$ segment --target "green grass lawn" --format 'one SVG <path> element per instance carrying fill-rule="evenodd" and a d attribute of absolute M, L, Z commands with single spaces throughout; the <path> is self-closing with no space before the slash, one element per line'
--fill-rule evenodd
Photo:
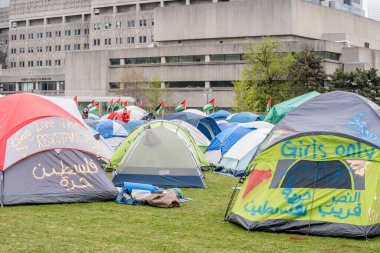
<path fill-rule="evenodd" d="M 255 232 L 250 232 L 236 225 L 222 222 L 226 206 L 237 179 L 210 173 L 206 173 L 206 178 L 208 189 L 184 189 L 185 197 L 193 198 L 193 202 L 182 204 L 181 208 L 163 209 L 146 206 L 133 206 L 117 204 L 113 202 L 73 204 L 23 206 L 6 207 L 0 210 L 1 252 L 294 252 L 324 252 L 328 253 L 341 252 L 380 252 L 380 237 L 369 241 L 348 239 Z M 303 240 L 290 240 L 293 236 Z"/>

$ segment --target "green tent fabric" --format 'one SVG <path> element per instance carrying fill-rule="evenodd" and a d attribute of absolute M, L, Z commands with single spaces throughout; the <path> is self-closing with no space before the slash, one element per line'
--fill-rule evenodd
<path fill-rule="evenodd" d="M 314 91 L 309 93 L 308 93 L 294 98 L 275 105 L 272 108 L 265 118 L 265 121 L 274 124 L 276 124 L 284 117 L 290 112 L 303 103 L 308 100 L 321 94 L 315 91 Z"/>

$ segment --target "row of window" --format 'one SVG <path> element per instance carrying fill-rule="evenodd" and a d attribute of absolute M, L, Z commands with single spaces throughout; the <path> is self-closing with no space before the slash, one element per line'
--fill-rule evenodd
<path fill-rule="evenodd" d="M 54 48 L 54 50 L 55 51 L 60 51 L 62 50 L 62 46 L 60 45 L 55 45 L 54 47 L 50 45 L 46 46 L 45 47 L 45 52 L 52 52 Z M 70 49 L 77 50 L 81 50 L 81 44 L 73 44 L 73 46 L 72 48 L 70 44 L 66 44 L 65 46 L 64 44 L 64 50 L 67 51 L 72 50 Z M 36 47 L 28 47 L 27 50 L 28 53 L 33 53 L 36 51 L 37 53 L 41 53 L 43 52 L 43 48 L 42 46 L 38 46 Z M 25 48 L 19 48 L 19 54 L 23 54 L 27 52 L 26 51 Z M 83 45 L 83 49 L 86 50 L 90 49 L 89 48 L 89 44 L 88 43 L 84 43 Z M 15 54 L 17 53 L 17 49 L 15 48 L 11 48 L 10 52 L 11 54 Z"/>
<path fill-rule="evenodd" d="M 39 83 L 35 85 L 34 83 L 18 83 L 20 84 L 12 83 L 0 83 L 0 91 L 16 91 L 16 86 L 18 85 L 19 92 L 20 91 L 31 91 L 34 89 L 38 89 L 43 91 L 52 90 L 57 90 L 57 86 L 58 84 L 60 90 L 64 90 L 65 88 L 65 83 L 62 81 L 58 82 L 60 83 L 48 81 L 46 82 Z"/>
<path fill-rule="evenodd" d="M 70 30 L 64 30 L 64 36 L 71 36 L 73 33 L 76 36 L 80 36 L 82 32 L 82 30 L 78 28 L 79 29 L 74 29 L 73 32 Z M 39 39 L 44 38 L 44 33 L 42 32 L 39 32 L 35 33 L 28 33 L 27 36 L 28 39 L 32 39 L 36 38 Z M 55 31 L 54 33 L 51 31 L 49 31 L 45 33 L 45 38 L 52 38 L 54 34 L 54 37 L 61 37 L 62 35 L 62 31 Z M 19 34 L 18 38 L 20 39 L 18 40 L 25 40 L 26 38 L 25 34 Z M 83 31 L 84 35 L 88 35 L 89 34 L 89 30 L 88 28 L 84 28 Z M 11 40 L 13 41 L 17 40 L 17 35 L 13 34 L 12 36 L 11 34 Z"/>
<path fill-rule="evenodd" d="M 139 25 L 139 27 L 146 27 L 148 26 L 148 22 L 147 19 L 140 19 L 138 23 Z M 104 23 L 104 29 L 107 30 L 112 29 L 113 23 L 108 21 Z M 135 20 L 128 20 L 127 23 L 127 27 L 130 28 L 134 28 L 135 26 Z M 100 23 L 94 23 L 93 26 L 93 30 L 101 30 L 102 28 L 102 24 Z M 123 22 L 121 21 L 116 21 L 115 24 L 116 29 L 121 29 L 123 26 Z M 151 26 L 154 26 L 154 19 L 151 19 Z"/>
<path fill-rule="evenodd" d="M 205 82 L 203 81 L 180 81 L 178 82 L 166 82 L 165 84 L 166 88 L 205 88 Z M 213 87 L 229 87 L 227 88 L 233 87 L 233 81 L 210 81 L 210 86 Z M 111 82 L 109 84 L 109 88 L 112 89 L 120 89 L 121 87 L 121 83 Z"/>
<path fill-rule="evenodd" d="M 55 60 L 47 60 L 45 61 L 45 65 L 43 64 L 44 62 L 43 60 L 29 61 L 19 61 L 17 66 L 16 62 L 12 61 L 11 63 L 10 61 L 10 68 L 14 68 L 19 67 L 19 68 L 28 67 L 40 67 L 47 66 L 45 67 L 53 66 L 54 63 L 54 66 L 61 66 L 63 63 L 63 61 L 59 59 Z"/>
<path fill-rule="evenodd" d="M 139 44 L 143 44 L 147 43 L 147 36 L 143 35 L 138 37 L 138 42 Z M 135 37 L 133 36 L 128 36 L 126 42 L 128 44 L 135 44 Z M 123 37 L 118 37 L 116 38 L 115 39 L 115 44 L 118 45 L 122 45 L 123 43 Z M 104 44 L 102 44 L 108 46 L 112 45 L 112 38 L 105 38 L 104 40 Z M 101 46 L 101 39 L 93 39 L 93 45 L 96 46 Z M 155 37 L 151 36 L 151 42 L 154 42 L 154 38 Z"/>

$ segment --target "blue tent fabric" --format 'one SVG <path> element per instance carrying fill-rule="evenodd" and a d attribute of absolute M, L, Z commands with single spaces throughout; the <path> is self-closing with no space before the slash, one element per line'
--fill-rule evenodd
<path fill-rule="evenodd" d="M 210 144 L 206 151 L 215 150 L 221 150 L 222 155 L 226 153 L 235 143 L 247 134 L 257 129 L 255 128 L 250 128 L 239 126 L 234 126 L 236 127 L 229 128 L 225 130 L 216 136 L 215 138 Z"/>
<path fill-rule="evenodd" d="M 261 121 L 265 118 L 263 116 L 254 114 L 255 113 L 247 112 L 241 112 L 239 113 L 233 114 L 228 117 L 227 116 L 227 121 L 232 122 L 243 123 L 247 123 L 255 121 Z"/>
<path fill-rule="evenodd" d="M 216 112 L 209 115 L 207 115 L 217 121 L 218 120 L 224 120 L 231 114 L 228 111 L 224 110 L 220 110 Z"/>
<path fill-rule="evenodd" d="M 104 120 L 99 121 L 90 122 L 87 124 L 93 128 L 93 129 L 99 133 L 106 139 L 116 137 L 126 137 L 128 134 L 128 132 L 126 124 L 120 121 Z M 120 126 L 122 131 L 117 131 L 114 127 L 115 123 L 116 124 Z"/>
<path fill-rule="evenodd" d="M 130 121 L 125 125 L 128 132 L 129 133 L 131 133 L 133 130 L 146 123 L 146 121 L 142 120 L 134 120 Z"/>
<path fill-rule="evenodd" d="M 211 140 L 217 135 L 221 132 L 221 131 L 214 119 L 200 115 L 188 112 L 178 112 L 166 116 L 162 119 L 167 120 L 176 120 L 174 119 L 185 121 L 190 124 L 197 128 L 199 130 L 210 140 Z"/>
<path fill-rule="evenodd" d="M 221 130 L 222 131 L 223 131 L 229 128 L 234 127 L 238 125 L 238 123 L 234 122 L 222 122 L 224 123 L 219 123 L 218 125 Z"/>

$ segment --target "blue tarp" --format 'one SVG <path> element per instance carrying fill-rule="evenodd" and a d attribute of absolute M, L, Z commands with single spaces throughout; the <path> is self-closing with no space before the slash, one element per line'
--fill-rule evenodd
<path fill-rule="evenodd" d="M 234 126 L 236 127 L 229 128 L 223 131 L 215 137 L 215 138 L 210 144 L 206 151 L 215 150 L 221 150 L 222 155 L 226 153 L 235 143 L 247 134 L 257 129 L 255 128 L 250 128 L 239 126 Z"/>
<path fill-rule="evenodd" d="M 220 110 L 216 112 L 208 115 L 210 117 L 217 121 L 218 120 L 224 120 L 231 114 L 228 111 L 224 110 Z"/>
<path fill-rule="evenodd" d="M 262 121 L 264 120 L 264 116 L 253 114 L 255 113 L 247 112 L 239 112 L 241 113 L 236 113 L 229 116 L 227 119 L 229 122 L 246 123 L 247 123 L 255 121 Z"/>
<path fill-rule="evenodd" d="M 174 119 L 185 121 L 190 124 L 197 128 L 199 130 L 210 140 L 211 140 L 217 135 L 221 132 L 221 131 L 214 119 L 200 115 L 188 112 L 178 112 L 166 116 L 165 115 L 164 120 L 176 120 Z"/>
<path fill-rule="evenodd" d="M 126 124 L 120 121 L 104 120 L 99 120 L 101 121 L 88 122 L 87 124 L 93 128 L 96 131 L 102 135 L 105 139 L 109 138 L 118 137 L 124 137 L 128 136 L 128 132 Z"/>

